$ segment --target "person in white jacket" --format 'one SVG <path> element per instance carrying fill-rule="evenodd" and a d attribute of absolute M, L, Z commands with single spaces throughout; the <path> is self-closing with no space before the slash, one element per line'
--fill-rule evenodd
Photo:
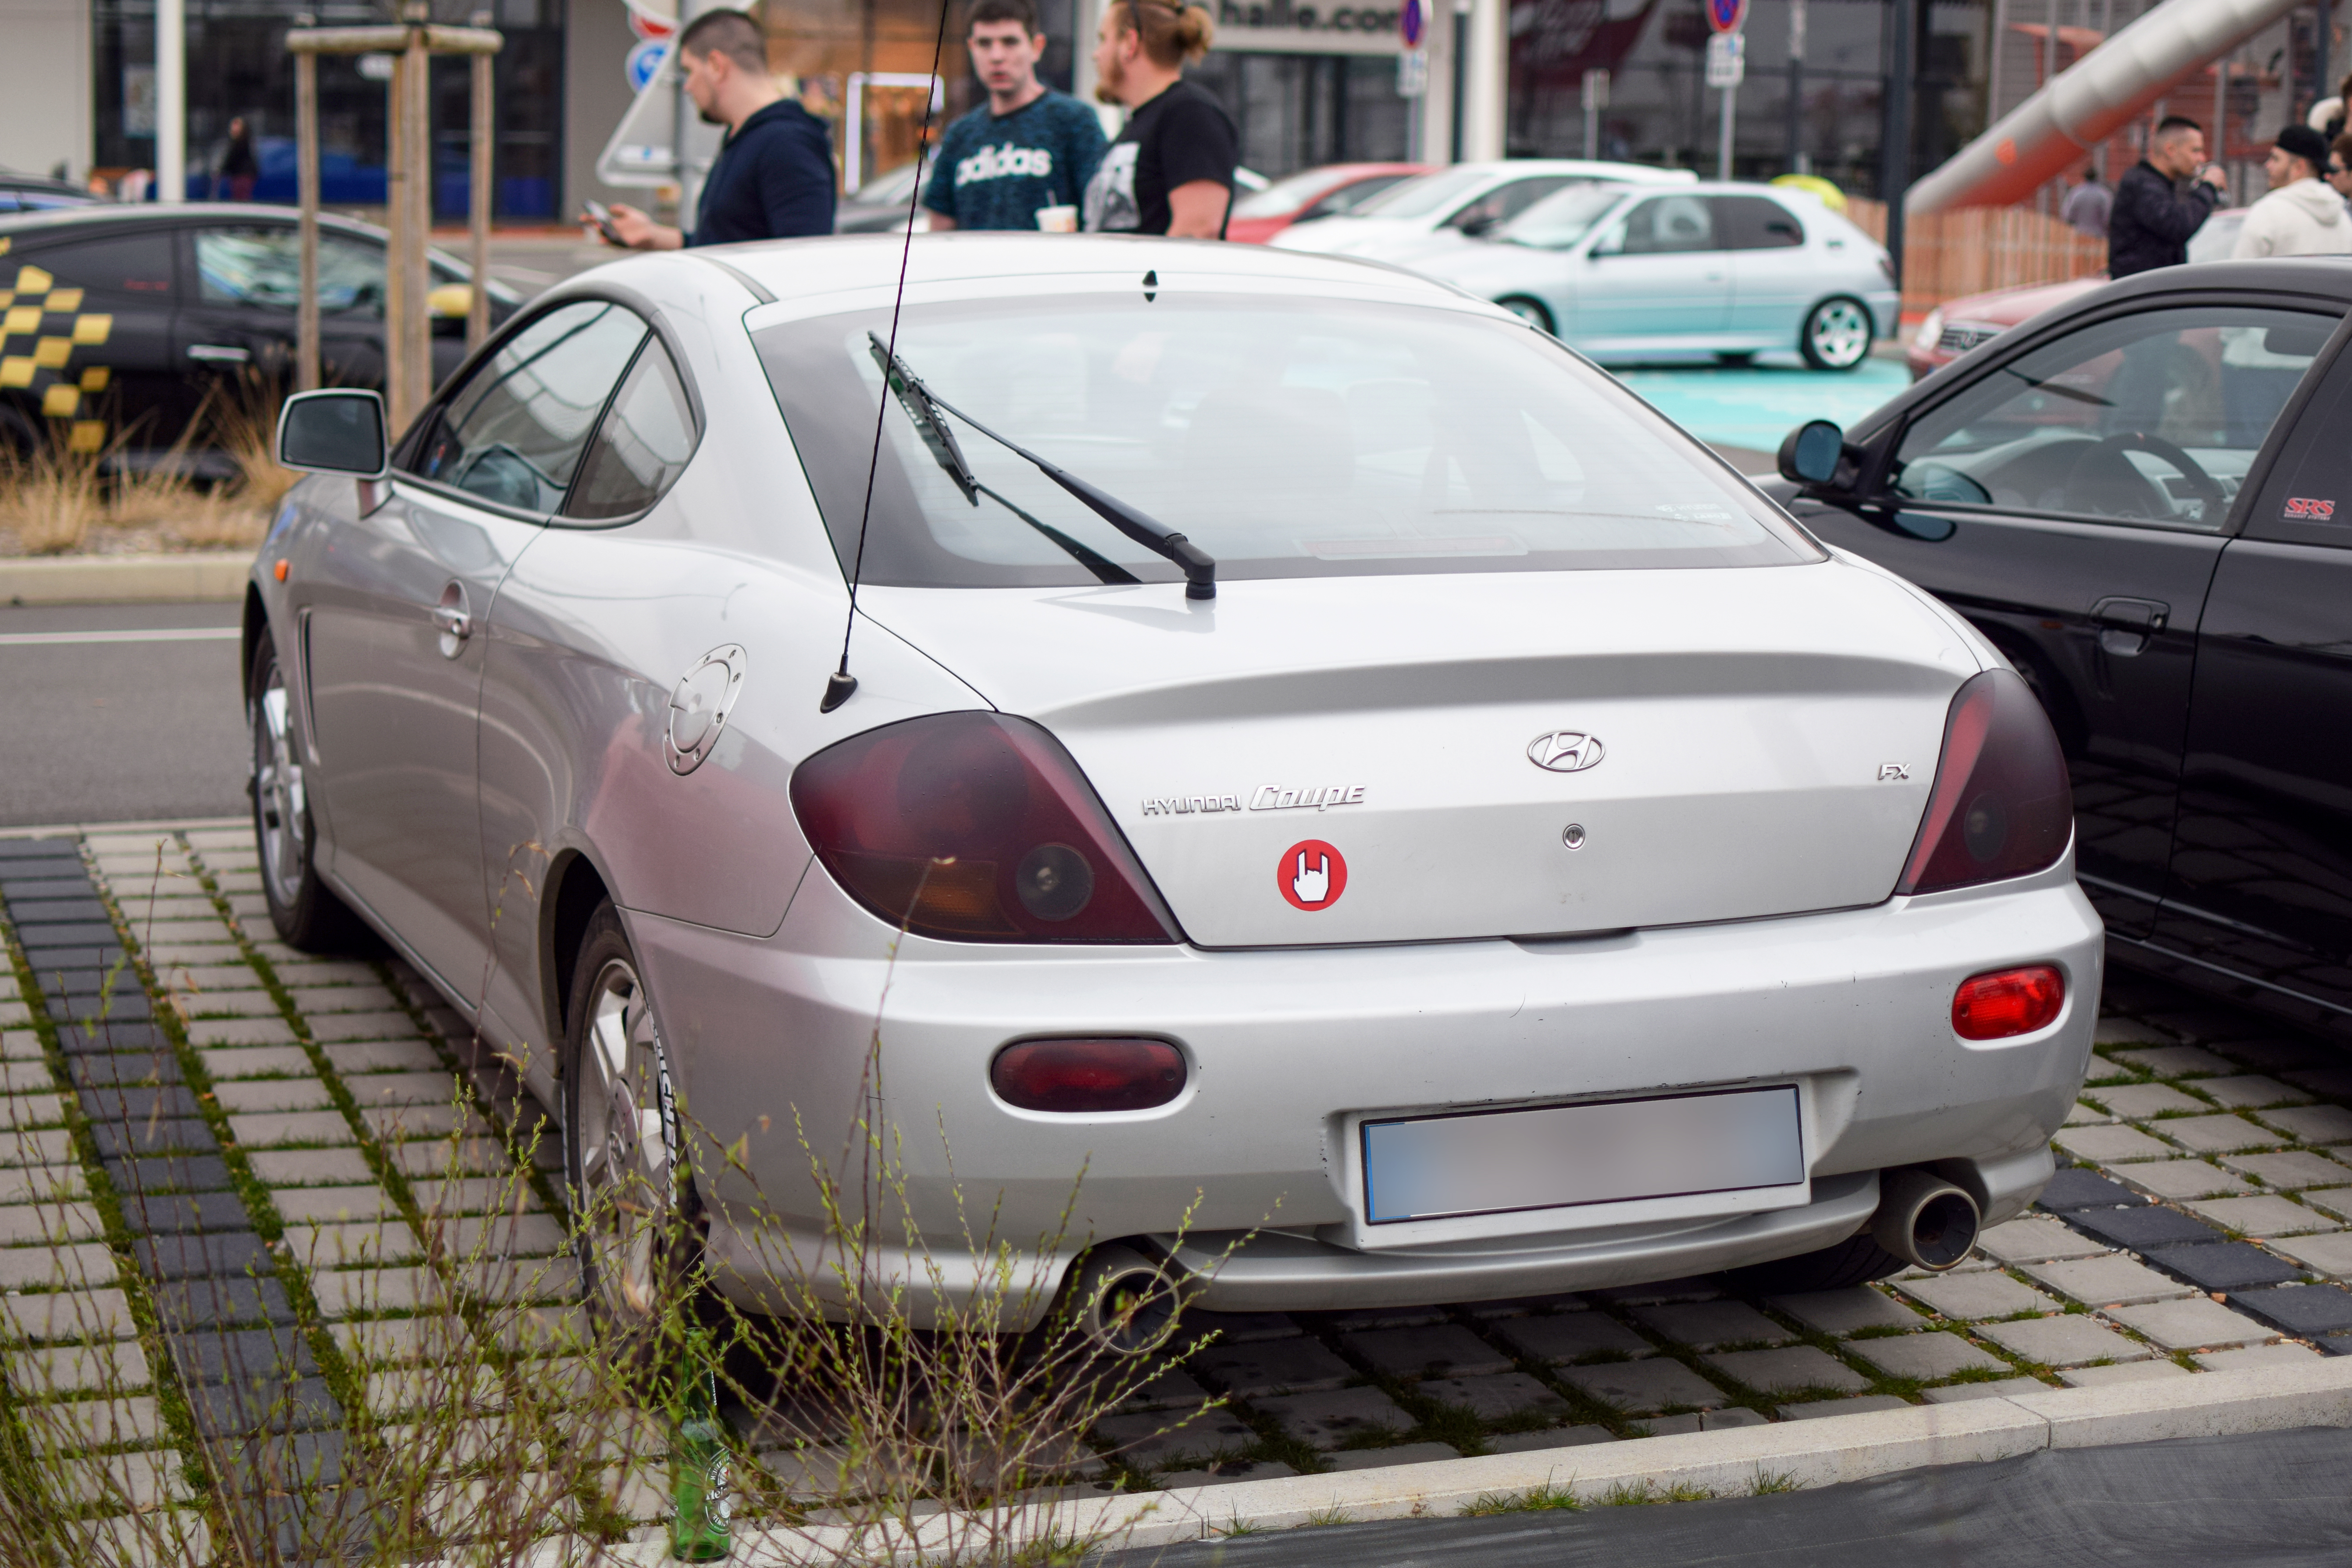
<path fill-rule="evenodd" d="M 2291 125 L 2281 132 L 2264 166 L 2272 188 L 2250 210 L 2232 253 L 2235 258 L 2352 253 L 2352 219 L 2347 219 L 2344 198 L 2318 177 L 2328 163 L 2327 141 L 2306 125 Z"/>

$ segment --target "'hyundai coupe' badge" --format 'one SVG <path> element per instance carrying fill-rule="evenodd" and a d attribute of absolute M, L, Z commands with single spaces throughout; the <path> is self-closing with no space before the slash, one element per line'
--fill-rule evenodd
<path fill-rule="evenodd" d="M 1580 771 L 1591 767 L 1603 759 L 1603 745 L 1597 737 L 1580 731 L 1555 731 L 1537 737 L 1528 747 L 1528 756 L 1537 766 L 1551 771 L 1563 773 Z"/>

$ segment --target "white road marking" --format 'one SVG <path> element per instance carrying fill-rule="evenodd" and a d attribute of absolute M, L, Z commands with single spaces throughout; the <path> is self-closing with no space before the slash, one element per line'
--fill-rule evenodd
<path fill-rule="evenodd" d="M 187 628 L 107 629 L 35 633 L 0 633 L 0 646 L 30 646 L 236 640 L 243 635 L 239 627 L 194 627 Z"/>

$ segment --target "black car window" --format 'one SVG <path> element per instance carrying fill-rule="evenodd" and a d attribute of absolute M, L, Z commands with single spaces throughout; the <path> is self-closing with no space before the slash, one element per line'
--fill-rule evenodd
<path fill-rule="evenodd" d="M 2000 363 L 1909 425 L 1897 450 L 1891 481 L 1899 496 L 1939 505 L 1979 505 L 2124 523 L 2221 530 L 2255 454 L 2334 323 L 2326 317 L 2278 308 L 2213 304 L 2164 307 L 2091 323 Z"/>
<path fill-rule="evenodd" d="M 2249 538 L 2352 549 L 2352 440 L 2347 440 L 2352 419 L 2352 353 L 2340 353 L 2284 441 L 2278 459 L 2245 527 Z"/>
<path fill-rule="evenodd" d="M 1626 217 L 1622 251 L 1627 254 L 1706 252 L 1721 248 L 1708 199 L 1689 194 L 1654 197 L 1635 206 Z"/>
<path fill-rule="evenodd" d="M 31 304 L 30 295 L 52 289 L 80 289 L 119 305 L 144 300 L 167 305 L 173 291 L 174 276 L 171 238 L 168 229 L 147 228 L 19 251 L 20 264 L 12 270 L 0 265 L 0 275 L 14 271 L 10 291 L 16 305 Z M 50 310 L 75 308 L 51 301 Z"/>
<path fill-rule="evenodd" d="M 679 475 L 695 448 L 696 432 L 692 411 L 670 356 L 657 339 L 648 339 L 590 444 L 565 511 L 567 519 L 605 521 L 633 515 L 654 504 Z"/>
<path fill-rule="evenodd" d="M 206 302 L 236 304 L 289 311 L 298 308 L 299 297 L 299 232 L 290 226 L 250 225 L 201 228 L 194 235 L 198 297 Z M 386 273 L 383 248 L 339 233 L 320 232 L 318 277 L 320 309 L 329 313 L 352 311 L 381 318 Z"/>
<path fill-rule="evenodd" d="M 530 321 L 510 334 L 436 410 L 430 433 L 409 467 L 417 477 L 457 489 L 498 505 L 545 514 L 561 507 L 594 424 L 647 331 L 643 320 L 623 307 L 600 300 L 583 300 L 559 307 Z"/>
<path fill-rule="evenodd" d="M 1725 249 L 1765 249 L 1802 247 L 1805 237 L 1804 229 L 1795 214 L 1770 198 L 1748 195 L 1710 197 Z"/>

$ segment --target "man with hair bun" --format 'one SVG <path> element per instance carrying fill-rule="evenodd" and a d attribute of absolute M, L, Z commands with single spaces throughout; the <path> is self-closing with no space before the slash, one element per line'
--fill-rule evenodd
<path fill-rule="evenodd" d="M 701 192 L 695 225 L 690 232 L 656 223 L 641 211 L 617 203 L 611 209 L 611 226 L 621 244 L 631 248 L 658 250 L 735 242 L 831 234 L 835 222 L 835 182 L 830 136 L 824 123 L 780 91 L 768 69 L 765 34 L 760 24 L 739 9 L 707 12 L 687 27 L 676 41 L 687 91 L 706 123 L 725 125 L 729 132 Z"/>
<path fill-rule="evenodd" d="M 1073 208 L 1105 153 L 1106 139 L 1096 112 L 1068 95 L 1048 89 L 1035 75 L 1047 41 L 1033 0 L 972 0 L 967 14 L 967 46 L 975 73 L 987 91 L 988 100 L 950 123 L 941 139 L 923 202 L 933 229 L 1037 229 L 1041 212 Z M 1058 214 L 1066 229 L 1071 213 Z"/>
<path fill-rule="evenodd" d="M 1230 117 L 1211 92 L 1183 78 L 1182 67 L 1206 55 L 1214 27 L 1205 7 L 1175 0 L 1112 0 L 1105 7 L 1093 58 L 1098 73 L 1097 98 L 1129 110 L 1129 121 L 1086 189 L 1083 226 L 1089 231 L 1223 239 L 1238 155 L 1238 133 Z"/>

